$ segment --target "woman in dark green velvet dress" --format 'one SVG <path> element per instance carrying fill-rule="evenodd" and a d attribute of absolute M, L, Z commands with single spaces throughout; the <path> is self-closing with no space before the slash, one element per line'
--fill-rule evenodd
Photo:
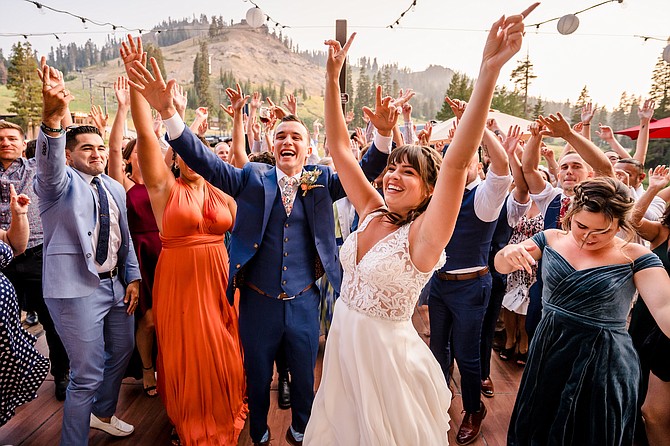
<path fill-rule="evenodd" d="M 625 241 L 615 236 L 620 229 L 631 230 L 627 218 L 633 206 L 626 185 L 612 178 L 599 178 L 576 185 L 574 201 L 562 222 L 567 231 L 547 230 L 518 245 L 509 245 L 498 253 L 495 260 L 496 269 L 503 274 L 523 268 L 529 270 L 532 263 L 543 257 L 543 316 L 530 346 L 529 357 L 521 382 L 508 433 L 508 445 L 631 445 L 635 423 L 640 370 L 638 358 L 626 329 L 626 320 L 635 288 L 639 289 L 661 329 L 670 334 L 670 280 L 657 256 L 643 246 Z"/>

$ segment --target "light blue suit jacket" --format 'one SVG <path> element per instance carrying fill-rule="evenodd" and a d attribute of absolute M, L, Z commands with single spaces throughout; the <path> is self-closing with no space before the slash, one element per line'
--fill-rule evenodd
<path fill-rule="evenodd" d="M 65 148 L 65 136 L 54 138 L 48 137 L 40 131 L 36 149 L 37 171 L 34 182 L 34 189 L 39 199 L 39 208 L 44 232 L 43 293 L 45 298 L 77 298 L 90 296 L 99 285 L 100 281 L 96 268 L 91 239 L 97 220 L 97 211 L 94 191 L 78 172 L 66 165 Z M 126 284 L 141 278 L 136 256 L 128 228 L 125 194 L 123 187 L 105 174 L 100 176 L 105 186 L 115 201 L 120 211 L 120 225 L 122 240 L 118 255 L 119 278 Z"/>

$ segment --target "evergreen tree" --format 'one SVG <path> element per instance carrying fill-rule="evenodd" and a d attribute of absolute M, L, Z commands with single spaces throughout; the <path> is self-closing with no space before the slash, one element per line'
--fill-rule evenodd
<path fill-rule="evenodd" d="M 474 85 L 474 81 L 466 75 L 461 73 L 454 73 L 445 94 L 452 99 L 458 99 L 468 101 L 472 93 Z M 440 121 L 445 121 L 455 116 L 447 102 L 443 102 L 442 107 L 436 116 L 436 119 Z"/>
<path fill-rule="evenodd" d="M 514 116 L 521 117 L 524 115 L 524 107 L 522 98 L 517 91 L 508 91 L 504 85 L 503 87 L 496 87 L 492 100 L 491 107 L 495 110 Z"/>
<path fill-rule="evenodd" d="M 362 107 L 367 106 L 371 106 L 374 104 L 374 100 L 371 94 L 371 85 L 369 77 L 365 72 L 365 64 L 360 65 L 359 75 L 356 88 L 354 114 L 354 122 L 356 126 L 363 127 L 364 122 L 362 118 Z"/>
<path fill-rule="evenodd" d="M 12 53 L 9 60 L 9 64 L 7 76 L 7 87 L 14 92 L 14 97 L 8 110 L 18 115 L 12 120 L 26 129 L 29 122 L 35 123 L 39 121 L 42 109 L 41 84 L 36 73 L 38 66 L 36 59 L 31 46 L 29 42 L 22 43 L 20 42 L 12 46 Z"/>
<path fill-rule="evenodd" d="M 200 42 L 200 51 L 196 54 L 193 71 L 194 75 L 194 90 L 196 97 L 198 107 L 207 107 L 211 109 L 213 105 L 213 101 L 209 89 L 210 84 L 209 73 L 209 61 L 208 46 L 206 41 Z"/>
<path fill-rule="evenodd" d="M 8 61 L 6 60 L 2 51 L 2 49 L 0 49 L 0 85 L 3 85 L 7 84 L 7 78 L 8 74 L 7 69 Z"/>
<path fill-rule="evenodd" d="M 610 118 L 611 126 L 614 130 L 620 130 L 624 129 L 627 125 L 627 119 L 631 106 L 631 101 L 628 96 L 627 92 L 624 91 L 621 95 L 619 103 L 617 107 L 613 111 Z"/>
<path fill-rule="evenodd" d="M 663 60 L 662 55 L 658 60 L 653 71 L 652 78 L 652 85 L 649 95 L 656 103 L 657 108 L 654 114 L 655 118 L 662 118 L 670 116 L 670 63 Z"/>
<path fill-rule="evenodd" d="M 544 104 L 542 100 L 541 98 L 542 97 L 538 98 L 536 103 L 534 107 L 533 108 L 532 114 L 531 116 L 533 120 L 537 119 L 540 115 L 545 115 Z"/>
<path fill-rule="evenodd" d="M 577 123 L 581 121 L 581 112 L 583 107 L 590 101 L 590 98 L 586 84 L 582 89 L 578 98 L 574 106 L 571 120 L 573 125 Z"/>
<path fill-rule="evenodd" d="M 346 64 L 346 72 L 345 87 L 345 91 L 349 97 L 349 101 L 346 106 L 348 111 L 354 109 L 355 99 L 355 95 L 352 77 L 352 68 L 349 64 L 347 59 Z"/>
<path fill-rule="evenodd" d="M 527 117 L 528 113 L 528 89 L 531 81 L 537 77 L 533 72 L 533 66 L 527 54 L 526 59 L 518 61 L 518 65 L 512 72 L 510 76 L 515 85 L 515 89 L 520 93 L 523 98 L 523 109 L 524 117 Z"/>

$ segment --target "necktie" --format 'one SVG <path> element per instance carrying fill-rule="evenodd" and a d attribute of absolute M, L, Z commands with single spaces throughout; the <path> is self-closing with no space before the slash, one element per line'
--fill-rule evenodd
<path fill-rule="evenodd" d="M 286 211 L 287 216 L 290 216 L 295 198 L 296 193 L 298 184 L 298 180 L 296 178 L 285 176 L 280 181 L 280 185 L 282 201 Z"/>
<path fill-rule="evenodd" d="M 95 261 L 101 266 L 106 260 L 108 255 L 109 243 L 110 228 L 109 205 L 107 195 L 103 188 L 99 178 L 95 177 L 92 182 L 96 187 L 98 193 L 99 199 L 98 213 L 99 229 L 96 251 Z"/>
<path fill-rule="evenodd" d="M 566 213 L 569 207 L 571 202 L 571 198 L 569 197 L 563 197 L 561 201 L 561 207 L 559 213 L 557 224 L 557 228 L 560 229 L 562 226 L 562 220 Z"/>

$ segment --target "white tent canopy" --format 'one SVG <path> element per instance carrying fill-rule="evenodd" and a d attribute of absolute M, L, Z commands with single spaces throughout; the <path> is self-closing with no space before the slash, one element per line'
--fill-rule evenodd
<path fill-rule="evenodd" d="M 495 119 L 498 125 L 503 132 L 507 133 L 510 127 L 516 125 L 520 126 L 522 133 L 522 139 L 527 139 L 530 135 L 528 129 L 532 121 L 527 120 L 497 111 L 490 111 L 488 117 L 490 119 Z M 453 126 L 456 119 L 455 117 L 448 120 L 433 125 L 431 137 L 431 143 L 442 141 L 449 141 L 449 131 Z"/>

